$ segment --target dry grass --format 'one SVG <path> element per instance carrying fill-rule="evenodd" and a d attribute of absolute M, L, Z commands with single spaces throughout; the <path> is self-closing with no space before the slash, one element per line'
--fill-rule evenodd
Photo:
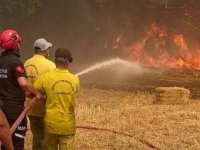
<path fill-rule="evenodd" d="M 160 104 L 187 104 L 189 101 L 189 97 L 190 91 L 188 89 L 177 87 L 159 87 L 155 89 L 156 93 L 156 99 L 155 103 Z"/>
<path fill-rule="evenodd" d="M 78 95 L 76 103 L 76 113 L 77 125 L 86 125 L 95 127 L 99 127 L 112 130 L 131 134 L 134 137 L 131 137 L 106 131 L 100 131 L 81 129 L 77 129 L 76 140 L 76 149 L 83 150 L 88 150 L 92 149 L 99 150 L 105 149 L 106 150 L 113 150 L 117 149 L 124 150 L 134 149 L 145 150 L 150 149 L 148 146 L 138 140 L 145 140 L 154 145 L 160 149 L 169 150 L 171 149 L 190 150 L 200 149 L 200 101 L 194 100 L 190 100 L 189 104 L 185 105 L 159 105 L 153 104 L 156 95 L 142 92 L 133 92 L 108 90 L 90 89 L 82 89 Z M 30 133 L 27 137 L 26 149 L 30 150 Z"/>

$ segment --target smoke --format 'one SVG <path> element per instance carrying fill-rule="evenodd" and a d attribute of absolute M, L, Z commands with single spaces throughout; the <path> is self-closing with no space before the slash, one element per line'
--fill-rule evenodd
<path fill-rule="evenodd" d="M 23 37 L 22 48 L 22 59 L 25 60 L 33 55 L 33 41 L 42 37 L 53 43 L 53 47 L 51 53 L 51 58 L 53 61 L 53 55 L 57 47 L 65 47 L 71 50 L 74 60 L 72 67 L 76 73 L 80 69 L 100 61 L 114 57 L 118 57 L 126 59 L 130 59 L 129 54 L 123 52 L 124 48 L 129 47 L 134 43 L 144 37 L 147 32 L 149 32 L 152 22 L 154 22 L 167 31 L 167 37 L 165 41 L 165 45 L 158 45 L 163 49 L 173 54 L 177 49 L 177 46 L 172 43 L 172 37 L 175 35 L 183 35 L 183 36 L 188 44 L 188 49 L 193 49 L 199 47 L 200 35 L 199 27 L 200 22 L 199 18 L 200 12 L 200 2 L 197 0 L 153 0 L 96 0 L 61 0 L 57 1 L 51 0 L 42 0 L 40 7 L 36 9 L 34 14 L 28 19 L 26 23 L 21 23 L 19 28 Z M 156 55 L 155 50 L 156 35 L 155 35 L 147 41 L 145 47 L 147 54 Z M 20 20 L 20 18 L 15 18 L 16 20 Z M 14 27 L 15 23 L 11 26 Z"/>

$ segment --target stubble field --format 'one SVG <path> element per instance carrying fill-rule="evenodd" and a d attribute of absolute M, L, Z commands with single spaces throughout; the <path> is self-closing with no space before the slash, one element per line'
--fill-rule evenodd
<path fill-rule="evenodd" d="M 123 91 L 108 89 L 107 90 L 94 88 L 81 88 L 80 92 L 77 97 L 76 106 L 76 114 L 77 126 L 82 127 L 82 128 L 77 128 L 76 141 L 76 149 L 81 150 L 97 149 L 102 150 L 102 149 L 109 150 L 119 149 L 130 150 L 136 149 L 141 150 L 158 149 L 167 150 L 171 149 L 190 150 L 200 149 L 200 101 L 197 99 L 193 99 L 186 105 L 162 105 L 154 104 L 156 94 L 143 91 Z M 26 140 L 26 150 L 31 150 L 31 142 L 30 131 L 29 129 Z M 84 128 L 86 126 L 91 129 Z"/>
<path fill-rule="evenodd" d="M 145 150 L 153 149 L 168 150 L 200 150 L 200 89 L 199 87 L 200 81 L 199 72 L 194 72 L 191 70 L 185 70 L 188 72 L 170 70 L 172 71 L 149 73 L 144 72 L 136 74 L 137 70 L 126 69 L 118 66 L 119 67 L 105 69 L 85 75 L 80 77 L 81 85 L 80 91 L 77 96 L 75 109 L 76 111 L 76 122 L 77 126 L 76 143 L 76 149 L 79 150 Z M 183 87 L 189 89 L 191 93 L 189 103 L 187 104 L 174 105 L 156 104 L 155 88 L 161 86 L 176 87 Z M 31 150 L 31 135 L 29 129 L 26 139 L 26 150 Z"/>

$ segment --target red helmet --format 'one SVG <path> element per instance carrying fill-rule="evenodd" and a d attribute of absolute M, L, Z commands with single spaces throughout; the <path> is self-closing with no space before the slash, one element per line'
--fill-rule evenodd
<path fill-rule="evenodd" d="M 8 50 L 17 48 L 18 47 L 21 40 L 21 38 L 18 33 L 14 30 L 5 30 L 0 36 L 0 46 L 4 49 Z"/>

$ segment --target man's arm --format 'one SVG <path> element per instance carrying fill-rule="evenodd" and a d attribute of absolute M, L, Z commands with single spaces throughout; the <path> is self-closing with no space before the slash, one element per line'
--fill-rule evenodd
<path fill-rule="evenodd" d="M 13 150 L 13 148 L 11 134 L 9 125 L 5 116 L 1 109 L 0 110 L 0 141 L 1 141 L 3 145 L 6 150 Z"/>
<path fill-rule="evenodd" d="M 21 88 L 26 91 L 31 93 L 32 94 L 38 99 L 40 99 L 42 96 L 40 92 L 33 87 L 31 83 L 27 80 L 26 76 L 26 72 L 22 63 L 20 60 L 17 60 L 13 65 L 13 74 Z"/>
<path fill-rule="evenodd" d="M 36 89 L 35 89 L 31 83 L 24 77 L 20 77 L 18 78 L 17 79 L 17 80 L 21 88 L 26 91 L 29 92 L 34 95 L 37 99 L 41 99 L 42 98 L 42 94 Z"/>

